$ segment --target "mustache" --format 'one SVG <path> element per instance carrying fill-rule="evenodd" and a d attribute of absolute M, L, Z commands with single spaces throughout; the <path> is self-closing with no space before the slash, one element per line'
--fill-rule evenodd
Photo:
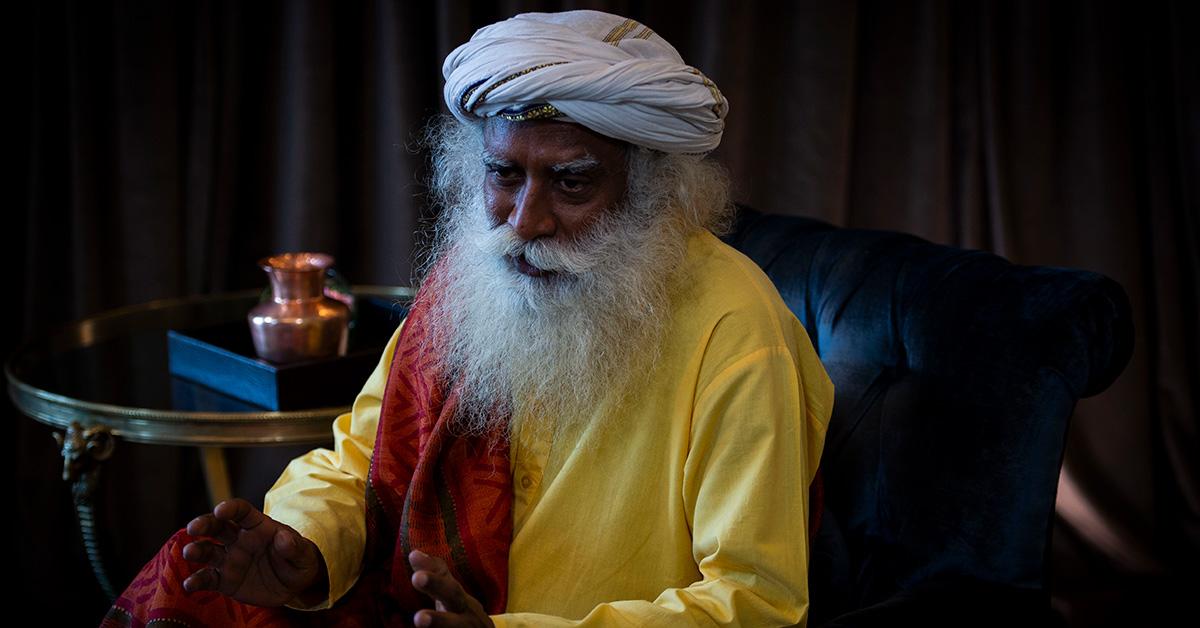
<path fill-rule="evenodd" d="M 566 244 L 547 238 L 525 240 L 518 235 L 513 227 L 506 222 L 479 232 L 474 239 L 474 244 L 483 253 L 500 257 L 517 258 L 523 256 L 526 262 L 542 270 L 573 276 L 584 275 L 596 268 L 605 260 L 604 248 L 597 234 L 606 231 L 603 224 L 593 225 L 588 236 L 574 243 Z"/>

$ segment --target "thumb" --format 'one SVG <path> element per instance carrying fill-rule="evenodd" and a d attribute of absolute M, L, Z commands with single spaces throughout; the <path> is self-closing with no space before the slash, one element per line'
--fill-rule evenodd
<path fill-rule="evenodd" d="M 292 530 L 285 528 L 281 528 L 276 534 L 273 541 L 274 548 L 279 556 L 291 563 L 304 562 L 304 557 L 302 549 L 301 540 L 298 534 Z"/>

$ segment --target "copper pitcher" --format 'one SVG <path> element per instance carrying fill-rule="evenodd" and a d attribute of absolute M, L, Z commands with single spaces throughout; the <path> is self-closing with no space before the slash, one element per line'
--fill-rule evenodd
<path fill-rule="evenodd" d="M 268 273 L 271 285 L 272 299 L 258 304 L 247 315 L 256 352 L 259 357 L 277 363 L 285 363 L 345 355 L 348 338 L 349 309 L 343 302 L 324 296 L 325 271 L 333 265 L 333 257 L 320 253 L 298 252 L 280 254 L 259 260 L 258 265 Z"/>

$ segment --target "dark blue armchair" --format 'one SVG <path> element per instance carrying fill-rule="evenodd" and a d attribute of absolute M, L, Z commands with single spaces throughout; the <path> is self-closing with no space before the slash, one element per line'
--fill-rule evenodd
<path fill-rule="evenodd" d="M 1133 334 L 1129 302 L 1120 285 L 1097 273 L 1061 268 L 1017 266 L 993 254 L 941 246 L 904 234 L 839 228 L 811 219 L 763 214 L 742 207 L 735 230 L 726 240 L 761 265 L 807 330 L 836 387 L 836 400 L 822 461 L 824 508 L 818 534 L 811 540 L 811 626 L 928 625 L 1053 625 L 1047 578 L 1047 561 L 1057 485 L 1069 419 L 1077 400 L 1104 391 L 1122 371 L 1131 355 Z"/>

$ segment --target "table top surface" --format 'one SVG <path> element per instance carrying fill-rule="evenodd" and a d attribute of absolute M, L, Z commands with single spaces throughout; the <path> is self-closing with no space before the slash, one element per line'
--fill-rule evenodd
<path fill-rule="evenodd" d="M 244 319 L 248 311 L 260 300 L 261 291 L 249 291 L 161 300 L 114 310 L 70 324 L 51 334 L 28 342 L 9 358 L 5 369 L 11 399 L 24 414 L 44 423 L 64 429 L 75 421 L 84 426 L 105 425 L 117 436 L 137 442 L 205 446 L 238 446 L 319 443 L 330 439 L 330 423 L 338 414 L 348 411 L 352 398 L 342 406 L 291 411 L 261 411 L 246 407 L 233 411 L 226 409 L 180 410 L 175 407 L 173 387 L 180 384 L 168 371 L 167 329 L 188 330 Z M 354 286 L 353 295 L 396 303 L 396 323 L 414 291 L 405 287 Z"/>

